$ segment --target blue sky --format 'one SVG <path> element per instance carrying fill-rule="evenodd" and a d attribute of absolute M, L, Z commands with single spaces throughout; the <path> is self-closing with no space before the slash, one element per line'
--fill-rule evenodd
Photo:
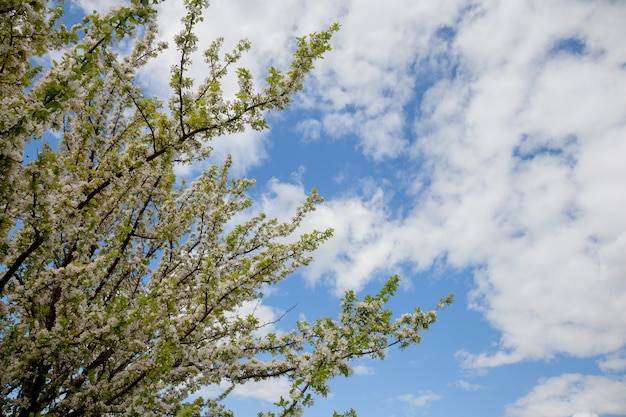
<path fill-rule="evenodd" d="M 440 314 L 438 323 L 426 333 L 422 344 L 402 352 L 392 349 L 385 361 L 359 360 L 353 378 L 333 380 L 331 397 L 319 400 L 305 415 L 328 415 L 354 407 L 361 417 L 458 416 L 505 417 L 626 416 L 626 215 L 626 3 L 619 1 L 484 1 L 213 0 L 198 34 L 205 48 L 216 37 L 225 36 L 225 49 L 246 36 L 254 45 L 242 63 L 262 79 L 265 68 L 287 66 L 295 37 L 339 23 L 343 29 L 333 38 L 333 49 L 310 76 L 305 89 L 287 111 L 269 116 L 271 130 L 262 133 L 248 132 L 213 142 L 215 161 L 232 153 L 235 175 L 257 178 L 257 209 L 287 219 L 311 188 L 317 188 L 327 201 L 307 220 L 304 229 L 334 227 L 336 236 L 315 254 L 316 261 L 271 291 L 256 312 L 269 322 L 296 306 L 273 330 L 287 329 L 295 320 L 336 314 L 340 296 L 346 289 L 375 293 L 389 275 L 402 274 L 402 287 L 392 304 L 398 314 L 418 306 L 430 308 L 451 291 L 457 294 L 453 305 Z M 254 415 L 285 392 L 286 384 L 280 381 L 237 388 L 230 403 L 242 415 Z M 171 49 L 141 72 L 141 82 L 154 94 L 168 97 L 168 72 L 176 53 Z M 162 5 L 161 37 L 171 40 L 184 9 L 178 0 Z M 74 0 L 70 6 L 103 9 L 114 1 Z M 181 176 L 193 177 L 202 166 L 178 171 Z M 198 64 L 192 73 L 201 80 L 204 68 Z"/>

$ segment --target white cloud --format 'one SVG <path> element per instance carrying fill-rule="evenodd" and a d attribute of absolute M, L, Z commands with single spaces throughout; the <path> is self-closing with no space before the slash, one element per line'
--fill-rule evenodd
<path fill-rule="evenodd" d="M 360 364 L 352 367 L 354 374 L 354 375 L 363 376 L 367 376 L 375 374 L 375 372 L 374 368 L 364 365 Z"/>
<path fill-rule="evenodd" d="M 245 384 L 236 386 L 232 393 L 233 396 L 249 399 L 253 399 L 269 403 L 273 403 L 279 401 L 281 397 L 285 398 L 289 398 L 290 382 L 285 378 L 277 378 L 256 382 L 252 381 Z"/>
<path fill-rule="evenodd" d="M 597 417 L 604 414 L 623 415 L 626 409 L 626 381 L 625 377 L 613 379 L 601 376 L 596 376 L 576 374 L 566 374 L 555 377 L 541 380 L 537 386 L 528 394 L 506 408 L 506 417 L 533 417 L 537 416 L 548 417 Z"/>
<path fill-rule="evenodd" d="M 430 391 L 419 391 L 418 395 L 410 394 L 405 394 L 394 398 L 394 400 L 403 402 L 407 403 L 412 407 L 419 408 L 428 406 L 432 403 L 443 398 L 437 394 Z"/>
<path fill-rule="evenodd" d="M 416 64 L 428 56 L 426 52 L 433 46 L 433 34 L 439 26 L 452 24 L 457 17 L 462 1 L 447 1 L 420 3 L 401 1 L 390 7 L 386 4 L 373 2 L 353 2 L 340 20 L 343 29 L 335 36 L 334 51 L 329 54 L 326 60 L 320 63 L 308 90 L 307 104 L 323 101 L 326 113 L 322 121 L 325 133 L 338 138 L 350 134 L 358 134 L 363 152 L 377 159 L 396 157 L 406 150 L 408 140 L 406 133 L 405 107 L 414 96 L 413 88 L 417 80 L 413 73 Z"/>
<path fill-rule="evenodd" d="M 70 3 L 70 6 L 77 6 L 81 8 L 83 12 L 89 14 L 96 10 L 99 13 L 104 13 L 108 11 L 111 7 L 123 5 L 128 2 L 125 0 L 75 0 Z"/>
<path fill-rule="evenodd" d="M 394 226 L 389 224 L 383 202 L 383 192 L 379 190 L 370 198 L 366 199 L 352 196 L 332 200 L 320 206 L 305 222 L 305 227 L 309 229 L 327 227 L 334 228 L 333 238 L 316 251 L 314 257 L 315 261 L 303 271 L 304 277 L 314 284 L 321 276 L 333 281 L 337 295 L 349 289 L 361 289 L 373 276 L 373 272 L 383 272 L 399 259 L 393 257 L 385 259 L 385 257 L 392 254 L 394 248 L 393 233 Z"/>
<path fill-rule="evenodd" d="M 228 314 L 231 317 L 244 317 L 251 315 L 257 319 L 259 323 L 259 328 L 252 333 L 255 337 L 267 335 L 269 333 L 276 332 L 276 324 L 281 316 L 281 311 L 273 307 L 261 303 L 261 300 L 251 300 L 245 302 L 234 311 Z"/>
<path fill-rule="evenodd" d="M 232 161 L 230 173 L 234 177 L 242 177 L 250 169 L 259 165 L 266 160 L 267 156 L 266 145 L 267 147 L 267 132 L 246 131 L 241 133 L 226 135 L 212 140 L 208 145 L 212 148 L 211 155 L 207 160 L 195 163 L 191 165 L 178 165 L 174 168 L 176 174 L 183 177 L 190 177 L 195 178 L 202 170 L 214 165 L 221 165 L 230 154 Z"/>
<path fill-rule="evenodd" d="M 431 116 L 428 120 L 431 136 L 415 144 L 432 165 L 432 186 L 418 216 L 439 224 L 454 240 L 447 244 L 449 259 L 460 263 L 485 265 L 477 271 L 473 305 L 484 312 L 492 325 L 503 332 L 500 352 L 466 357 L 465 366 L 495 366 L 530 358 L 547 358 L 560 351 L 581 357 L 618 350 L 626 341 L 622 311 L 626 304 L 625 288 L 620 278 L 626 271 L 626 261 L 605 255 L 623 248 L 626 222 L 620 213 L 626 208 L 626 197 L 620 192 L 626 173 L 622 159 L 626 152 L 626 146 L 616 133 L 616 126 L 625 127 L 626 84 L 623 72 L 612 64 L 611 53 L 577 57 L 545 56 L 555 40 L 579 31 L 583 39 L 604 23 L 591 14 L 586 3 L 567 4 L 568 19 L 558 19 L 550 25 L 539 24 L 543 16 L 555 16 L 562 5 L 542 2 L 542 10 L 531 10 L 525 2 L 483 8 L 481 15 L 463 24 L 457 39 L 465 63 L 475 71 L 472 81 L 458 86 L 468 92 L 463 107 L 449 107 L 450 97 L 459 97 L 459 92 L 435 91 L 429 99 Z M 489 29 L 498 32 L 483 44 L 475 41 Z M 603 50 L 624 49 L 620 44 L 604 43 Z M 612 13 L 624 13 L 623 5 Z M 458 127 L 451 132 L 450 121 Z"/>
<path fill-rule="evenodd" d="M 203 386 L 197 391 L 190 395 L 187 400 L 191 402 L 200 397 L 207 399 L 212 399 L 217 397 L 225 391 L 228 387 L 227 383 L 223 383 L 219 385 L 213 385 Z"/>
<path fill-rule="evenodd" d="M 320 139 L 321 124 L 318 120 L 312 119 L 306 119 L 298 122 L 296 126 L 296 130 L 302 134 L 303 140 L 308 141 L 314 141 Z"/>
<path fill-rule="evenodd" d="M 457 380 L 457 385 L 462 389 L 466 391 L 478 391 L 484 388 L 482 385 L 477 384 L 473 384 L 467 381 L 463 380 Z"/>
<path fill-rule="evenodd" d="M 626 371 L 626 351 L 622 351 L 607 355 L 603 360 L 599 361 L 598 365 L 603 372 L 617 372 Z"/>
<path fill-rule="evenodd" d="M 278 402 L 282 396 L 284 398 L 289 398 L 290 384 L 286 378 L 276 378 L 259 381 L 249 381 L 244 384 L 235 386 L 230 395 L 243 399 L 248 399 L 260 401 L 264 403 L 271 403 Z M 230 386 L 225 382 L 218 385 L 204 386 L 188 398 L 193 400 L 201 396 L 204 398 L 215 398 L 221 394 Z"/>
<path fill-rule="evenodd" d="M 276 218 L 282 222 L 287 222 L 293 217 L 297 209 L 306 199 L 307 195 L 302 184 L 298 182 L 292 183 L 281 182 L 274 178 L 267 183 L 267 190 L 260 199 L 259 204 L 259 210 L 266 214 L 270 218 Z"/>

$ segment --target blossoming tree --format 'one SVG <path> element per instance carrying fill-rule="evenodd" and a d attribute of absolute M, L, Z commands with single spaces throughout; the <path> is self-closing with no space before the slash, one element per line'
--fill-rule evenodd
<path fill-rule="evenodd" d="M 328 318 L 311 323 L 301 322 L 290 332 L 258 336 L 259 319 L 234 314 L 243 303 L 262 297 L 261 286 L 275 284 L 311 259 L 308 254 L 331 235 L 330 229 L 293 237 L 304 216 L 321 200 L 314 191 L 286 224 L 257 215 L 234 227 L 227 226 L 234 215 L 253 205 L 246 192 L 252 180 L 230 178 L 229 162 L 209 168 L 189 184 L 176 180 L 174 164 L 191 164 L 210 155 L 206 143 L 224 134 L 266 128 L 265 112 L 284 109 L 316 61 L 329 49 L 329 40 L 337 27 L 299 39 L 288 70 L 271 69 L 260 92 L 255 89 L 252 75 L 245 69 L 235 69 L 240 89 L 233 98 L 224 98 L 220 81 L 250 45 L 241 41 L 233 52 L 221 54 L 219 39 L 204 53 L 207 78 L 196 85 L 187 73 L 197 41 L 194 30 L 208 1 L 186 0 L 187 13 L 175 42 L 180 58 L 171 75 L 172 96 L 167 104 L 145 95 L 136 81 L 136 71 L 165 47 L 155 42 L 157 1 L 137 0 L 102 15 L 93 13 L 71 29 L 62 24 L 63 7 L 40 0 L 4 0 L 0 6 L 0 351 L 0 412 L 4 416 L 93 416 L 102 415 L 157 416 L 232 415 L 222 402 L 238 383 L 286 377 L 291 385 L 290 397 L 281 399 L 267 415 L 298 416 L 316 395 L 327 395 L 329 378 L 350 374 L 350 360 L 366 355 L 382 358 L 389 345 L 405 347 L 420 341 L 419 332 L 435 322 L 436 312 L 417 310 L 394 319 L 385 305 L 396 289 L 399 278 L 391 278 L 378 295 L 358 300 L 351 291 L 342 300 L 343 313 L 335 320 Z M 60 139 L 54 147 L 43 144 L 33 160 L 24 162 L 25 145 L 53 132 Z M 220 386 L 224 391 L 216 398 L 189 399 L 190 395 L 206 384 Z M 63 57 L 46 68 L 35 66 L 36 59 L 56 50 Z M 134 38 L 132 52 L 123 58 L 115 53 L 117 43 Z"/>

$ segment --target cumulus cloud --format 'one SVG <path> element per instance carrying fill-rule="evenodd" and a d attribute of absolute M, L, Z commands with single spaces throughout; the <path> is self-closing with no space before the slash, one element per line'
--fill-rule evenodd
<path fill-rule="evenodd" d="M 566 374 L 542 380 L 529 394 L 507 407 L 506 417 L 533 417 L 537 416 L 552 417 L 595 417 L 608 414 L 613 415 L 622 415 L 626 409 L 626 381 L 624 377 L 615 379 L 601 376 L 574 374 Z"/>
<path fill-rule="evenodd" d="M 309 98 L 308 102 L 323 102 L 325 113 L 322 122 L 325 133 L 331 136 L 338 137 L 354 134 L 359 136 L 361 149 L 366 154 L 378 160 L 397 157 L 405 151 L 409 142 L 406 132 L 407 124 L 405 108 L 414 97 L 414 87 L 417 82 L 414 71 L 419 62 L 427 58 L 433 35 L 439 27 L 453 23 L 459 12 L 462 2 L 452 0 L 433 3 L 417 3 L 403 0 L 390 8 L 387 4 L 372 2 L 351 3 L 341 21 L 342 31 L 337 34 L 334 49 L 313 75 L 314 79 L 308 92 L 315 100 Z"/>
<path fill-rule="evenodd" d="M 460 26 L 456 43 L 461 61 L 473 76 L 471 80 L 456 81 L 456 90 L 433 89 L 426 98 L 427 117 L 418 126 L 432 133 L 416 142 L 415 151 L 430 161 L 432 184 L 416 217 L 436 222 L 454 238 L 447 246 L 449 258 L 464 264 L 483 265 L 475 274 L 476 284 L 472 302 L 503 335 L 500 350 L 491 354 L 465 355 L 465 366 L 482 367 L 496 366 L 530 358 L 547 358 L 560 351 L 583 357 L 612 351 L 626 344 L 625 322 L 619 312 L 626 304 L 622 275 L 626 272 L 625 260 L 606 256 L 623 247 L 626 222 L 620 213 L 626 206 L 626 198 L 616 190 L 623 187 L 626 170 L 613 156 L 626 154 L 625 142 L 617 137 L 616 126 L 626 127 L 624 70 L 615 65 L 623 56 L 623 46 L 606 41 L 602 42 L 596 32 L 605 25 L 600 17 L 611 13 L 608 7 L 596 14 L 586 2 L 568 6 L 568 18 L 544 25 L 540 21 L 562 9 L 558 3 L 544 4 L 545 10 L 531 10 L 525 2 L 484 8 Z M 551 54 L 554 43 L 580 31 L 579 37 L 589 39 L 588 55 Z M 502 34 L 477 43 L 489 29 Z M 625 13 L 622 5 L 612 13 Z"/>

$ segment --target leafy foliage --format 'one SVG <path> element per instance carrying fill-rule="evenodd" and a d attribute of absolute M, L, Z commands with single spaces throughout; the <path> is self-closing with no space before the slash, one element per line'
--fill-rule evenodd
<path fill-rule="evenodd" d="M 92 14 L 70 29 L 61 24 L 62 7 L 51 7 L 46 0 L 10 0 L 0 5 L 0 135 L 0 176 L 0 409 L 3 416 L 63 415 L 188 416 L 231 416 L 222 402 L 236 384 L 285 376 L 292 383 L 290 398 L 281 400 L 267 416 L 294 416 L 313 403 L 313 395 L 327 395 L 329 378 L 352 373 L 348 361 L 366 355 L 383 358 L 387 347 L 398 344 L 403 348 L 420 341 L 419 331 L 435 322 L 435 312 L 418 310 L 394 320 L 385 305 L 396 289 L 399 278 L 393 277 L 378 295 L 358 301 L 354 293 L 347 293 L 339 320 L 323 319 L 311 324 L 301 321 L 295 331 L 258 337 L 255 332 L 262 324 L 253 316 L 239 317 L 233 314 L 244 303 L 261 297 L 261 286 L 275 284 L 311 259 L 309 254 L 331 236 L 331 230 L 317 231 L 288 240 L 320 199 L 314 190 L 287 224 L 258 215 L 232 228 L 228 226 L 233 216 L 253 205 L 246 193 L 254 181 L 229 177 L 230 160 L 206 170 L 190 184 L 178 183 L 172 167 L 177 163 L 193 163 L 209 156 L 208 142 L 224 134 L 266 128 L 265 112 L 283 109 L 303 84 L 305 76 L 328 49 L 331 36 L 338 26 L 298 39 L 290 67 L 284 72 L 271 68 L 264 89 L 256 91 L 252 75 L 244 68 L 235 69 L 240 89 L 231 100 L 224 97 L 220 82 L 251 44 L 242 40 L 231 53 L 221 54 L 219 38 L 204 53 L 208 77 L 196 86 L 187 73 L 198 42 L 194 30 L 208 1 L 186 0 L 187 13 L 175 41 L 180 58 L 171 75 L 172 97 L 166 106 L 156 98 L 146 96 L 136 81 L 136 71 L 166 46 L 155 43 L 155 1 L 135 0 L 104 15 Z M 56 150 L 44 144 L 34 161 L 23 162 L 25 144 L 53 131 L 60 139 Z M 203 385 L 230 385 L 218 398 L 182 402 Z M 34 64 L 39 58 L 57 49 L 63 57 L 46 70 Z M 135 39 L 132 52 L 124 58 L 117 56 L 115 46 L 128 37 Z"/>

